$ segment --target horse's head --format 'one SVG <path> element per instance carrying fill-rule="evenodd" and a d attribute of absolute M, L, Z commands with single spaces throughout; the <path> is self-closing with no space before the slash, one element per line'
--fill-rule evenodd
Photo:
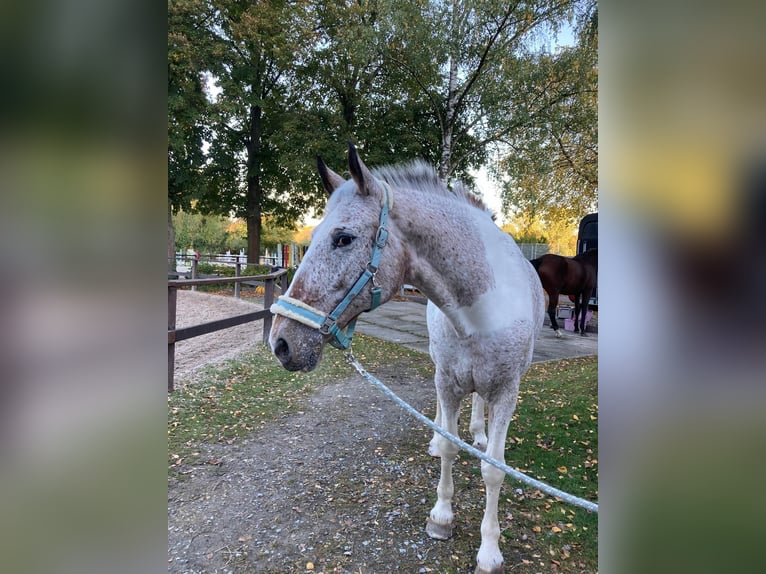
<path fill-rule="evenodd" d="M 387 216 L 394 199 L 389 186 L 374 177 L 358 156 L 354 146 L 350 143 L 348 160 L 351 179 L 345 180 L 326 166 L 321 158 L 317 158 L 319 175 L 326 191 L 330 195 L 322 222 L 313 230 L 311 243 L 287 292 L 271 309 L 276 313 L 269 340 L 272 351 L 286 369 L 310 371 L 318 365 L 324 345 L 329 341 L 341 348 L 350 344 L 342 330 L 361 313 L 391 298 L 402 283 L 401 246 L 394 236 L 388 236 Z"/>

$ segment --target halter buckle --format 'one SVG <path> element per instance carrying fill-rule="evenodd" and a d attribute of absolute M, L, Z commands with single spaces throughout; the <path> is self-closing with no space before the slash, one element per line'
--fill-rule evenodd
<path fill-rule="evenodd" d="M 326 316 L 323 321 L 322 325 L 319 328 L 319 332 L 324 335 L 329 335 L 332 327 L 336 324 L 336 321 L 332 319 L 328 316 Z"/>
<path fill-rule="evenodd" d="M 382 224 L 377 230 L 376 234 L 375 243 L 375 247 L 382 249 L 385 245 L 387 241 L 388 233 L 387 228 Z"/>

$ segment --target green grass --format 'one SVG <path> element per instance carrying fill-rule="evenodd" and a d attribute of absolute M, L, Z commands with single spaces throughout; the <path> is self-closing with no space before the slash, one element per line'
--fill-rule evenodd
<path fill-rule="evenodd" d="M 207 369 L 199 382 L 183 386 L 168 395 L 168 462 L 172 474 L 184 466 L 200 462 L 199 444 L 204 443 L 225 443 L 249 434 L 281 415 L 298 411 L 304 398 L 320 386 L 352 375 L 356 372 L 346 363 L 343 354 L 327 347 L 320 366 L 311 373 L 291 372 L 284 370 L 265 346 L 259 346 L 256 350 L 218 368 Z M 374 369 L 382 365 L 398 364 L 403 368 L 414 368 L 428 375 L 432 363 L 421 354 L 395 344 L 357 334 L 354 339 L 354 354 L 367 368 Z"/>
<path fill-rule="evenodd" d="M 505 460 L 512 466 L 533 477 L 587 500 L 598 501 L 598 416 L 597 393 L 597 357 L 590 357 L 533 365 L 522 383 L 518 407 L 510 427 Z M 549 556 L 556 554 L 561 558 L 568 558 L 567 545 L 577 551 L 578 555 L 588 557 L 595 563 L 597 555 L 597 515 L 574 506 L 563 504 L 544 494 L 538 493 L 524 500 L 526 508 L 515 523 L 525 529 L 531 545 L 541 541 L 550 547 Z"/>
<path fill-rule="evenodd" d="M 340 353 L 328 348 L 319 368 L 311 373 L 292 373 L 284 370 L 264 346 L 221 368 L 208 370 L 201 382 L 184 386 L 168 396 L 168 453 L 169 473 L 181 479 L 188 465 L 203 464 L 200 446 L 206 443 L 226 443 L 255 432 L 284 415 L 301 410 L 308 396 L 323 385 L 336 382 L 354 374 Z M 509 430 L 505 462 L 533 477 L 588 500 L 598 501 L 598 446 L 597 357 L 589 357 L 533 365 L 522 382 L 518 406 Z M 518 572 L 531 572 L 554 567 L 556 572 L 597 572 L 598 519 L 596 515 L 507 479 L 501 501 L 502 507 L 512 509 L 513 518 L 503 535 L 508 539 L 509 552 L 515 552 L 514 563 L 520 562 Z M 433 377 L 433 366 L 426 356 L 392 343 L 357 335 L 354 342 L 354 354 L 370 372 L 394 368 L 403 374 L 416 373 L 428 378 Z M 476 539 L 467 536 L 453 539 L 455 554 L 473 556 Z M 465 401 L 461 415 L 460 435 L 469 439 L 470 401 Z M 476 483 L 480 465 L 465 462 L 467 454 L 460 457 L 474 477 L 469 483 Z M 407 456 L 422 454 L 425 444 L 402 445 L 403 451 L 412 450 Z M 431 485 L 422 484 L 423 492 L 431 492 Z M 458 474 L 456 480 L 467 481 L 470 477 Z"/>

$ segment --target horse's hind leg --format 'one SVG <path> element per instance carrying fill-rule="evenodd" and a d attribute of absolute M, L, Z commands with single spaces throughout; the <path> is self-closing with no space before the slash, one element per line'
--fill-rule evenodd
<path fill-rule="evenodd" d="M 582 309 L 582 305 L 581 302 L 583 294 L 584 293 L 580 292 L 574 294 L 574 314 L 573 329 L 576 334 L 580 330 L 579 326 L 580 320 L 580 313 Z"/>
<path fill-rule="evenodd" d="M 481 466 L 482 476 L 485 483 L 486 497 L 486 505 L 481 527 L 481 544 L 477 556 L 477 566 L 474 574 L 498 574 L 503 572 L 503 557 L 499 548 L 500 527 L 498 520 L 498 501 L 501 486 L 505 477 L 505 473 L 486 462 L 482 461 Z M 509 397 L 504 397 L 489 407 L 489 436 L 487 454 L 504 463 L 505 441 L 509 425 L 516 403 Z"/>
<path fill-rule="evenodd" d="M 559 291 L 555 291 L 549 293 L 548 313 L 550 320 L 552 328 L 556 337 L 561 337 L 561 335 L 555 314 L 558 302 L 559 296 Z"/>
<path fill-rule="evenodd" d="M 470 432 L 473 438 L 473 446 L 482 451 L 486 450 L 487 442 L 487 436 L 485 430 L 485 400 L 476 393 L 472 393 L 472 406 L 471 419 L 469 427 Z"/>
<path fill-rule="evenodd" d="M 451 503 L 454 492 L 454 485 L 452 475 L 452 468 L 459 449 L 458 447 L 439 434 L 438 446 L 441 459 L 441 472 L 437 490 L 437 500 L 431 511 L 427 521 L 426 532 L 431 538 L 445 540 L 452 536 L 454 518 Z M 441 420 L 443 428 L 456 436 L 458 429 L 459 400 L 448 390 L 441 390 L 446 389 L 447 381 L 437 368 L 437 393 L 441 406 Z"/>
<path fill-rule="evenodd" d="M 581 315 L 583 315 L 579 318 L 580 326 L 580 333 L 582 336 L 586 336 L 585 326 L 587 314 L 589 306 L 589 302 L 592 294 L 592 289 L 585 289 L 581 295 L 582 299 L 581 308 Z"/>
<path fill-rule="evenodd" d="M 469 427 L 470 432 L 473 438 L 473 446 L 481 450 L 486 450 L 487 440 L 485 429 L 485 402 L 477 393 L 472 393 L 472 406 L 471 419 Z M 429 445 L 429 455 L 435 457 L 440 457 L 439 446 L 440 435 L 435 431 Z M 442 420 L 440 403 L 437 399 L 436 414 L 434 421 L 438 426 L 442 426 Z"/>

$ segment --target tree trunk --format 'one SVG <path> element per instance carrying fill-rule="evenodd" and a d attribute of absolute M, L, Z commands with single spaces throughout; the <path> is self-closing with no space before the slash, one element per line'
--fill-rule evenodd
<path fill-rule="evenodd" d="M 247 241 L 247 263 L 258 265 L 260 257 L 261 214 L 262 192 L 260 175 L 261 128 L 262 108 L 256 105 L 251 107 L 250 116 L 250 131 L 247 149 L 248 153 L 247 164 L 248 168 L 247 175 L 247 203 L 246 207 Z"/>
<path fill-rule="evenodd" d="M 446 183 L 452 171 L 452 155 L 453 133 L 456 121 L 458 93 L 457 92 L 457 63 L 456 58 L 450 57 L 450 67 L 447 102 L 443 126 L 442 127 L 442 150 L 438 172 L 439 177 Z"/>
<path fill-rule="evenodd" d="M 168 203 L 168 225 L 167 248 L 167 266 L 169 272 L 175 272 L 175 234 L 172 217 L 172 207 L 169 201 Z"/>
<path fill-rule="evenodd" d="M 248 202 L 246 222 L 247 228 L 247 263 L 256 265 L 259 264 L 260 256 L 261 216 L 261 211 L 259 202 L 260 196 L 260 183 L 259 178 L 253 178 L 258 181 L 248 180 Z M 257 196 L 258 201 L 254 200 Z"/>
<path fill-rule="evenodd" d="M 447 99 L 442 130 L 442 151 L 438 171 L 438 175 L 446 184 L 452 171 L 452 157 L 453 135 L 456 120 L 459 95 L 457 90 L 458 72 L 458 58 L 454 54 L 450 55 Z M 458 40 L 458 3 L 453 0 L 451 18 L 451 50 L 455 50 Z"/>

